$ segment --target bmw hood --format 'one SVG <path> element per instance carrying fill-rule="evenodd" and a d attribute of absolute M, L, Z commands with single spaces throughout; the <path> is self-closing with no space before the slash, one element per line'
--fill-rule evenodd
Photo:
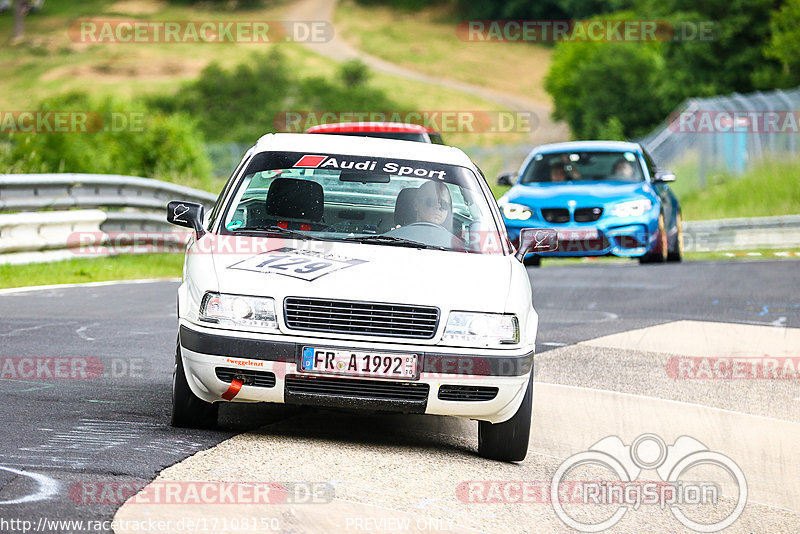
<path fill-rule="evenodd" d="M 229 236 L 215 236 L 218 242 L 214 244 L 213 261 L 220 292 L 245 295 L 274 297 L 279 303 L 289 296 L 434 306 L 443 310 L 475 310 L 500 313 L 505 311 L 514 257 L 497 254 L 474 254 L 393 246 L 325 241 L 303 241 L 236 236 L 236 251 L 227 250 L 219 241 Z"/>
<path fill-rule="evenodd" d="M 547 201 L 555 206 L 566 205 L 570 201 L 583 202 L 590 199 L 594 204 L 630 200 L 640 197 L 655 198 L 655 193 L 651 185 L 647 182 L 628 183 L 624 182 L 572 182 L 554 184 L 550 183 L 536 184 L 516 185 L 501 198 L 500 202 L 509 202 L 523 204 L 530 203 L 537 206 L 541 206 L 541 201 Z"/>

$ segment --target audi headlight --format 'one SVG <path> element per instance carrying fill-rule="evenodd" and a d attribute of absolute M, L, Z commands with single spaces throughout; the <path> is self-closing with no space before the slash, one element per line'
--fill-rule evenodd
<path fill-rule="evenodd" d="M 530 208 L 521 204 L 509 203 L 505 203 L 500 205 L 501 208 L 505 217 L 510 220 L 518 220 L 522 221 L 530 219 L 532 216 L 532 212 Z"/>
<path fill-rule="evenodd" d="M 648 199 L 639 199 L 641 200 L 629 201 L 620 203 L 613 207 L 611 214 L 618 217 L 628 217 L 641 216 L 652 208 L 652 202 Z"/>
<path fill-rule="evenodd" d="M 199 320 L 214 323 L 220 326 L 239 328 L 244 327 L 262 330 L 278 331 L 277 320 L 275 310 L 275 303 L 273 298 L 256 297 L 222 294 L 209 292 L 204 295 L 201 305 Z"/>
<path fill-rule="evenodd" d="M 520 334 L 518 320 L 515 315 L 491 314 L 464 312 L 451 312 L 443 335 L 442 342 L 457 345 L 462 345 L 478 347 L 492 347 L 501 345 L 518 343 Z"/>

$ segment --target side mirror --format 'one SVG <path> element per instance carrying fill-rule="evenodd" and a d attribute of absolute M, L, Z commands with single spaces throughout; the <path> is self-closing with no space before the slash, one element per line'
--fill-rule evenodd
<path fill-rule="evenodd" d="M 659 182 L 664 183 L 669 182 L 673 182 L 677 179 L 675 175 L 672 171 L 666 170 L 661 171 L 657 171 L 655 177 L 654 182 Z"/>
<path fill-rule="evenodd" d="M 182 201 L 170 201 L 167 206 L 167 213 L 166 220 L 170 223 L 183 227 L 189 228 L 194 230 L 198 239 L 206 232 L 203 227 L 204 213 L 204 207 L 200 204 Z"/>
<path fill-rule="evenodd" d="M 504 186 L 513 186 L 516 177 L 516 173 L 504 173 L 499 175 L 497 179 L 497 184 Z"/>
<path fill-rule="evenodd" d="M 557 250 L 558 246 L 558 235 L 556 230 L 548 228 L 526 228 L 521 230 L 519 240 L 519 247 L 515 256 L 521 262 L 527 253 L 534 253 L 549 252 Z"/>

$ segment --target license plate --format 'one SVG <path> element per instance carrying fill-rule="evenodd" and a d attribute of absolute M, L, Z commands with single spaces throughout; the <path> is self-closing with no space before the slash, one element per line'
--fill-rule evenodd
<path fill-rule="evenodd" d="M 598 230 L 595 228 L 587 228 L 583 229 L 557 229 L 558 237 L 559 240 L 570 241 L 576 241 L 596 239 L 599 237 Z"/>
<path fill-rule="evenodd" d="M 300 371 L 304 372 L 353 376 L 390 378 L 409 379 L 416 379 L 418 375 L 418 364 L 419 356 L 415 354 L 404 354 L 377 352 L 370 352 L 307 346 L 303 348 L 300 366 Z"/>

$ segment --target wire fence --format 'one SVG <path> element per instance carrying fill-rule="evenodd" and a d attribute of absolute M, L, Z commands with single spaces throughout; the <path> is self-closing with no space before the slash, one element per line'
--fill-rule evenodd
<path fill-rule="evenodd" d="M 711 174 L 722 173 L 739 176 L 754 164 L 767 158 L 785 158 L 797 155 L 800 130 L 800 88 L 784 91 L 760 92 L 703 98 L 690 98 L 669 115 L 664 124 L 646 136 L 638 140 L 650 153 L 658 166 L 682 169 L 681 176 L 695 179 L 697 188 L 704 188 Z"/>

